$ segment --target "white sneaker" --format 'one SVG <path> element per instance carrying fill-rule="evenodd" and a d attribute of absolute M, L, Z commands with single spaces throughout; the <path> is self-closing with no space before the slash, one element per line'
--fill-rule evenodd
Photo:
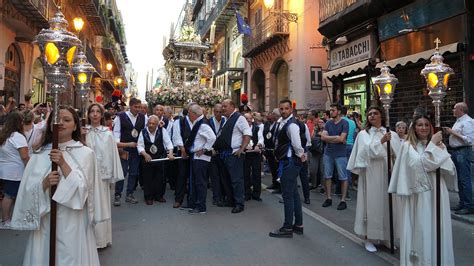
<path fill-rule="evenodd" d="M 11 229 L 11 220 L 7 220 L 9 221 L 2 221 L 0 224 L 0 229 Z"/>
<path fill-rule="evenodd" d="M 372 253 L 377 251 L 376 247 L 373 245 L 374 244 L 368 241 L 365 242 L 365 247 L 367 251 L 372 252 Z"/>

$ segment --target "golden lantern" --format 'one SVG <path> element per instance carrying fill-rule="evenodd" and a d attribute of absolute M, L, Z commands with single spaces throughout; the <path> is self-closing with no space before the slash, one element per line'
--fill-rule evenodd
<path fill-rule="evenodd" d="M 390 70 L 384 61 L 381 68 L 381 73 L 379 76 L 375 77 L 373 82 L 380 99 L 386 112 L 386 126 L 389 127 L 389 110 L 391 103 L 393 100 L 393 95 L 395 91 L 395 88 L 398 83 L 398 79 L 394 75 L 390 73 Z"/>

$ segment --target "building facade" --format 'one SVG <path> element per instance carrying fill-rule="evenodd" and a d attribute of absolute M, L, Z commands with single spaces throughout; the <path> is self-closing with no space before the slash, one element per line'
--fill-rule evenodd
<path fill-rule="evenodd" d="M 16 0 L 0 0 L 0 52 L 0 97 L 4 103 L 9 97 L 14 97 L 17 103 L 23 103 L 25 95 L 32 95 L 31 103 L 51 101 L 47 89 L 45 77 L 43 71 L 39 48 L 31 42 L 42 28 L 49 27 L 48 21 L 58 9 L 57 1 L 47 0 L 24 1 Z M 91 86 L 90 102 L 102 99 L 102 103 L 109 100 L 113 89 L 127 87 L 125 76 L 125 65 L 128 61 L 125 48 L 126 43 L 122 19 L 114 0 L 70 0 L 61 2 L 61 10 L 69 23 L 69 31 L 74 32 L 81 40 L 83 44 L 83 49 L 89 61 L 96 69 Z M 79 106 L 80 99 L 74 89 L 72 83 L 61 97 L 61 103 Z M 83 29 L 78 32 L 74 29 L 73 18 L 82 18 L 84 22 Z M 125 82 L 121 84 L 116 84 L 121 78 Z"/>
<path fill-rule="evenodd" d="M 243 55 L 245 59 L 245 67 L 244 76 L 249 77 L 246 81 L 251 104 L 261 111 L 268 111 L 278 106 L 278 102 L 282 99 L 289 99 L 296 103 L 296 110 L 307 110 L 311 109 L 324 110 L 328 105 L 328 95 L 327 86 L 322 81 L 322 70 L 327 68 L 327 53 L 325 48 L 322 44 L 323 37 L 318 31 L 319 2 L 307 0 L 276 0 L 272 1 L 252 0 L 249 4 L 249 13 L 248 20 L 253 34 L 244 36 Z"/>
<path fill-rule="evenodd" d="M 434 114 L 434 108 L 424 80 L 420 73 L 434 52 L 435 45 L 434 40 L 438 37 L 442 42 L 439 48 L 447 63 L 454 69 L 455 73 L 450 79 L 449 86 L 441 114 L 441 122 L 446 125 L 453 123 L 452 108 L 455 102 L 465 101 L 470 105 L 474 103 L 470 87 L 473 83 L 473 63 L 470 57 L 474 50 L 471 44 L 473 40 L 472 15 L 473 5 L 472 1 L 456 0 L 411 0 L 389 1 L 320 0 L 320 25 L 318 30 L 326 37 L 325 43 L 329 48 L 329 70 L 323 74 L 325 80 L 332 83 L 331 95 L 333 100 L 349 107 L 350 111 L 360 112 L 365 118 L 365 112 L 368 106 L 377 103 L 378 97 L 373 89 L 372 78 L 380 74 L 379 69 L 381 61 L 385 61 L 400 81 L 395 92 L 390 114 L 392 124 L 400 120 L 410 121 L 415 107 L 421 106 L 427 109 L 429 113 Z"/>

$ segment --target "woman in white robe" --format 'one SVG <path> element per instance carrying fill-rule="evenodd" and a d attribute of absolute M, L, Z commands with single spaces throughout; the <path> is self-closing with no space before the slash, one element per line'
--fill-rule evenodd
<path fill-rule="evenodd" d="M 436 265 L 436 212 L 435 199 L 436 169 L 441 168 L 440 196 L 441 208 L 441 265 L 455 265 L 453 252 L 451 218 L 448 188 L 457 190 L 457 181 L 455 167 L 445 146 L 442 142 L 442 136 L 441 132 L 432 135 L 432 127 L 427 117 L 422 115 L 415 117 L 409 129 L 407 141 L 402 146 L 395 164 L 393 173 L 389 188 L 389 193 L 396 193 L 400 201 L 400 265 Z"/>
<path fill-rule="evenodd" d="M 94 150 L 96 155 L 98 172 L 99 174 L 98 178 L 100 179 L 99 186 L 100 201 L 102 204 L 104 211 L 105 209 L 110 216 L 111 210 L 111 202 L 110 185 L 120 180 L 124 180 L 123 172 L 116 143 L 112 133 L 108 127 L 104 126 L 104 109 L 98 104 L 93 104 L 89 106 L 87 114 L 89 125 L 85 128 L 87 146 Z M 112 227 L 111 218 L 101 223 L 96 224 L 94 228 L 95 237 L 96 237 L 97 248 L 104 248 L 112 244 Z"/>
<path fill-rule="evenodd" d="M 388 188 L 387 147 L 386 141 L 391 140 L 392 160 L 396 155 L 400 148 L 401 144 L 397 134 L 393 131 L 387 132 L 383 126 L 385 122 L 384 112 L 379 107 L 370 107 L 367 111 L 367 124 L 366 129 L 362 130 L 357 136 L 347 167 L 353 173 L 359 175 L 359 181 L 357 195 L 356 215 L 354 226 L 354 231 L 359 235 L 366 238 L 365 245 L 367 251 L 372 252 L 378 251 L 373 243 L 381 241 L 389 248 L 390 234 Z M 395 201 L 393 201 L 393 210 L 396 210 Z"/>
<path fill-rule="evenodd" d="M 27 244 L 23 265 L 49 265 L 50 215 L 50 186 L 58 184 L 52 199 L 57 202 L 56 255 L 56 265 L 100 265 L 92 225 L 110 218 L 101 210 L 97 195 L 97 171 L 94 152 L 80 142 L 81 138 L 79 119 L 75 111 L 70 107 L 61 107 L 59 111 L 59 149 L 51 149 L 52 135 L 51 117 L 49 118 L 42 147 L 33 154 L 25 169 L 12 219 L 12 228 L 20 230 L 32 230 Z M 58 171 L 51 171 L 51 162 L 58 163 Z"/>

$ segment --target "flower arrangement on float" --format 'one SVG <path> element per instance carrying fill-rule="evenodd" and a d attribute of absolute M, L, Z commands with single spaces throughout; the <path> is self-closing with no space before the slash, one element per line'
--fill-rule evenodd
<path fill-rule="evenodd" d="M 193 88 L 186 87 L 186 88 L 179 86 L 169 87 L 164 86 L 155 88 L 148 92 L 147 93 L 146 98 L 147 102 L 158 104 L 174 106 L 182 106 L 189 102 L 195 102 L 202 106 L 212 107 L 216 104 L 221 102 L 225 98 L 221 90 L 204 87 L 191 87 Z"/>

